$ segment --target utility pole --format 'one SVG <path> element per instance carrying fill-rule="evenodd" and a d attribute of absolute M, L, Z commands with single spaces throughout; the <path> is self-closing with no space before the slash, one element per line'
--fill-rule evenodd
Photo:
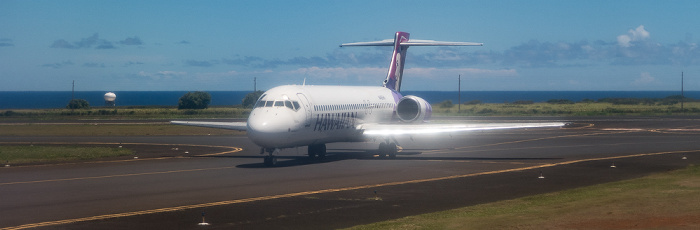
<path fill-rule="evenodd" d="M 681 111 L 683 114 L 684 110 L 684 76 L 682 71 L 682 82 L 681 86 L 682 84 L 681 95 Z"/>
<path fill-rule="evenodd" d="M 258 91 L 257 90 L 257 77 L 254 77 L 254 92 Z"/>
<path fill-rule="evenodd" d="M 73 80 L 72 85 L 72 96 L 71 100 L 74 100 L 74 92 L 75 84 L 75 80 Z"/>
<path fill-rule="evenodd" d="M 458 113 L 462 112 L 461 111 L 461 73 L 458 77 Z"/>

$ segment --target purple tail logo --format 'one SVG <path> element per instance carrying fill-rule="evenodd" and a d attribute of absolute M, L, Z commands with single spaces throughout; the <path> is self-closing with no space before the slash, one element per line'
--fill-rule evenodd
<path fill-rule="evenodd" d="M 339 45 L 342 47 L 345 46 L 392 46 L 393 44 L 394 49 L 387 76 L 383 83 L 384 87 L 391 89 L 397 92 L 400 92 L 401 84 L 407 48 L 413 46 L 482 46 L 482 43 L 462 42 L 451 42 L 428 40 L 415 40 L 409 41 L 410 34 L 406 32 L 396 32 L 393 41 L 390 39 L 380 41 L 347 43 Z"/>
<path fill-rule="evenodd" d="M 387 88 L 400 92 L 401 83 L 405 60 L 406 53 L 409 46 L 403 46 L 400 44 L 409 41 L 410 34 L 406 32 L 396 32 L 394 42 L 394 49 L 388 73 L 383 85 Z"/>

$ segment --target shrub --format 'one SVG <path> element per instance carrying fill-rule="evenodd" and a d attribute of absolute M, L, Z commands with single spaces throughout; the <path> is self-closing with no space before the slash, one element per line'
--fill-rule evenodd
<path fill-rule="evenodd" d="M 66 108 L 71 109 L 87 109 L 90 107 L 88 101 L 87 101 L 83 99 L 72 99 L 68 104 L 66 107 Z"/>
<path fill-rule="evenodd" d="M 242 98 L 242 106 L 245 108 L 252 108 L 252 107 L 257 101 L 263 93 L 263 91 L 257 90 L 259 91 L 252 92 L 247 94 L 243 100 Z"/>
<path fill-rule="evenodd" d="M 535 103 L 531 100 L 520 100 L 513 102 L 513 104 L 522 105 L 529 104 L 533 104 Z"/>
<path fill-rule="evenodd" d="M 482 101 L 478 100 L 473 100 L 466 102 L 463 104 L 470 105 L 475 105 L 482 104 Z"/>
<path fill-rule="evenodd" d="M 547 101 L 547 103 L 554 104 L 574 104 L 574 102 L 570 100 L 566 99 L 551 99 Z"/>
<path fill-rule="evenodd" d="M 209 104 L 211 101 L 211 95 L 206 92 L 197 91 L 195 92 L 189 92 L 183 95 L 179 100 L 178 105 L 178 109 L 204 109 L 208 108 Z"/>
<path fill-rule="evenodd" d="M 437 106 L 441 108 L 449 108 L 453 107 L 453 104 L 451 100 L 445 100 L 445 101 L 438 103 Z"/>

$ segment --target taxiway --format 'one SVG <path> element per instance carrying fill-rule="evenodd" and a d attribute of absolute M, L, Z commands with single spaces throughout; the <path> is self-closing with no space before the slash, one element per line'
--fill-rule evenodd
<path fill-rule="evenodd" d="M 284 229 L 322 229 L 346 227 L 406 216 L 643 176 L 652 173 L 676 169 L 700 162 L 700 117 L 565 118 L 577 125 L 565 128 L 487 131 L 425 137 L 400 137 L 399 142 L 403 148 L 396 159 L 377 158 L 372 155 L 378 144 L 373 142 L 329 144 L 326 159 L 313 161 L 306 158 L 306 148 L 284 150 L 275 168 L 264 167 L 258 148 L 243 136 L 73 137 L 0 137 L 2 143 L 105 144 L 123 143 L 160 146 L 166 152 L 176 147 L 184 151 L 189 146 L 202 152 L 173 156 L 164 152 L 162 157 L 127 160 L 0 168 L 0 228 L 17 229 L 37 227 L 80 229 L 178 229 L 199 228 L 203 212 L 210 225 L 205 228 Z M 548 120 L 563 118 L 500 118 L 497 122 Z M 478 118 L 469 122 L 486 122 Z"/>

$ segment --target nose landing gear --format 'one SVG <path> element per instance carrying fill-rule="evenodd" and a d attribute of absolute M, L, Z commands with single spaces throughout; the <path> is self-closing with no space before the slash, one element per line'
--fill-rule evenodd
<path fill-rule="evenodd" d="M 318 158 L 319 159 L 323 159 L 326 155 L 326 145 L 324 144 L 318 144 L 314 145 L 309 145 L 308 148 L 308 154 L 309 158 L 313 160 Z"/>
<path fill-rule="evenodd" d="M 275 155 L 273 154 L 279 153 L 280 149 L 276 148 L 267 148 L 269 149 L 262 148 L 261 150 L 261 154 L 264 154 L 266 151 L 269 155 L 264 157 L 264 165 L 268 167 L 272 167 L 276 165 L 277 161 L 277 159 Z"/>

